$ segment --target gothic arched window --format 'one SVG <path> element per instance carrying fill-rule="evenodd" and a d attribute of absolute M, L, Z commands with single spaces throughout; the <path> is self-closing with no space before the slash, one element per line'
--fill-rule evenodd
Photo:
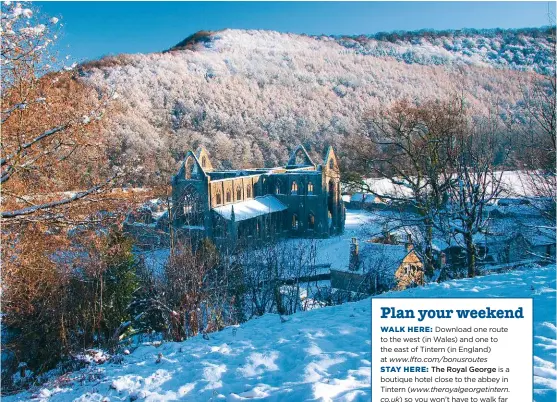
<path fill-rule="evenodd" d="M 275 194 L 281 194 L 281 182 L 279 181 L 277 181 L 275 187 Z"/>
<path fill-rule="evenodd" d="M 185 177 L 187 180 L 191 179 L 194 174 L 196 173 L 195 168 L 195 162 L 193 157 L 189 156 L 186 161 L 185 164 Z"/>
<path fill-rule="evenodd" d="M 247 188 L 246 189 L 246 198 L 251 198 L 252 196 L 252 192 L 251 185 L 248 184 Z"/>
<path fill-rule="evenodd" d="M 219 205 L 222 203 L 222 196 L 220 192 L 221 191 L 217 191 L 216 196 L 216 204 Z"/>
<path fill-rule="evenodd" d="M 295 214 L 293 214 L 292 217 L 292 228 L 293 230 L 297 230 L 299 227 L 299 223 L 298 216 Z"/>
<path fill-rule="evenodd" d="M 291 187 L 291 194 L 296 195 L 298 192 L 298 185 L 296 181 L 293 181 Z"/>
<path fill-rule="evenodd" d="M 184 219 L 185 225 L 197 225 L 202 224 L 203 220 L 203 213 L 199 195 L 196 189 L 191 186 L 187 186 L 183 193 L 182 200 L 182 208 Z"/>
<path fill-rule="evenodd" d="M 231 192 L 232 191 L 228 190 L 226 192 L 226 202 L 229 203 L 231 202 Z"/>
<path fill-rule="evenodd" d="M 307 193 L 308 195 L 312 195 L 314 190 L 314 187 L 312 182 L 308 182 L 307 189 Z"/>
<path fill-rule="evenodd" d="M 236 198 L 237 200 L 241 200 L 242 198 L 242 191 L 241 187 L 238 187 L 237 190 Z"/>
<path fill-rule="evenodd" d="M 314 229 L 315 225 L 315 218 L 313 214 L 311 212 L 308 216 L 308 229 Z"/>

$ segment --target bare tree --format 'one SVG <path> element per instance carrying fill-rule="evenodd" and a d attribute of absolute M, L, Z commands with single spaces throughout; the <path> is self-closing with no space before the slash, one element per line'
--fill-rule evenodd
<path fill-rule="evenodd" d="M 392 202 L 411 207 L 421 216 L 421 223 L 424 229 L 425 249 L 420 251 L 424 258 L 426 274 L 431 277 L 434 268 L 432 243 L 434 226 L 440 210 L 447 201 L 447 194 L 451 179 L 449 162 L 453 156 L 454 139 L 464 123 L 465 113 L 463 100 L 458 97 L 444 101 L 428 101 L 418 105 L 405 101 L 398 102 L 385 111 L 374 112 L 365 117 L 363 131 L 347 145 L 353 152 L 353 165 L 367 178 L 383 178 L 389 180 L 392 185 L 392 192 L 379 192 L 369 181 L 349 180 L 351 185 L 379 196 Z"/>
<path fill-rule="evenodd" d="M 235 257 L 242 270 L 245 315 L 249 318 L 269 312 L 277 313 L 281 315 L 288 315 L 307 308 L 312 308 L 315 304 L 319 304 L 318 298 L 326 297 L 319 284 L 319 280 L 322 266 L 317 263 L 317 255 L 318 241 L 314 239 L 281 239 L 271 238 L 264 242 L 252 242 L 243 245 Z"/>
<path fill-rule="evenodd" d="M 476 118 L 466 124 L 463 129 L 455 138 L 454 158 L 452 158 L 451 166 L 453 170 L 450 181 L 449 202 L 443 214 L 450 232 L 456 237 L 461 236 L 466 250 L 468 277 L 474 277 L 476 273 L 476 259 L 477 253 L 475 235 L 486 232 L 489 216 L 485 207 L 501 194 L 501 179 L 504 171 L 496 171 L 496 154 L 499 147 L 499 134 L 501 130 L 497 118 L 493 116 L 485 118 Z"/>
<path fill-rule="evenodd" d="M 173 323 L 171 330 L 173 339 L 185 339 L 204 331 L 207 323 L 203 316 L 204 304 L 209 299 L 208 288 L 208 277 L 218 264 L 218 253 L 215 247 L 210 242 L 206 241 L 199 245 L 187 240 L 176 245 L 174 252 L 170 255 L 165 267 L 166 290 L 168 307 L 171 312 Z"/>

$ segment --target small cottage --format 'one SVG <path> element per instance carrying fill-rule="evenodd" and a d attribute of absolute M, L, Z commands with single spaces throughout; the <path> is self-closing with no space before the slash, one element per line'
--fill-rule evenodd
<path fill-rule="evenodd" d="M 372 294 L 390 290 L 400 290 L 410 287 L 422 285 L 424 280 L 423 265 L 419 257 L 410 244 L 404 245 L 397 245 L 366 242 L 360 242 L 354 237 L 350 246 L 350 256 L 345 269 L 331 270 L 331 284 L 333 288 L 362 293 L 368 293 Z"/>
<path fill-rule="evenodd" d="M 555 230 L 547 227 L 533 227 L 523 231 L 518 235 L 523 238 L 527 248 L 525 252 L 525 258 L 530 258 L 542 261 L 546 261 L 555 260 L 556 252 L 556 243 Z"/>
<path fill-rule="evenodd" d="M 349 202 L 347 202 L 347 206 L 351 209 L 377 209 L 385 206 L 384 200 L 376 195 L 369 193 L 356 192 L 350 196 Z"/>
<path fill-rule="evenodd" d="M 476 249 L 477 264 L 490 269 L 494 266 L 508 265 L 512 266 L 532 262 L 542 263 L 555 260 L 555 248 L 556 242 L 554 229 L 544 227 L 545 221 L 538 219 L 531 219 L 519 220 L 515 218 L 505 218 L 503 219 L 493 219 L 485 233 L 476 233 L 473 237 Z M 434 243 L 437 250 L 446 256 L 446 263 L 454 269 L 464 269 L 466 265 L 466 249 L 464 239 L 460 234 L 452 238 L 450 244 L 436 238 Z"/>

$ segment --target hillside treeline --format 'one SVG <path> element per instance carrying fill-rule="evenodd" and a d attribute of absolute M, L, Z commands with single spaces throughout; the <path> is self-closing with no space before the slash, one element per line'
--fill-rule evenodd
<path fill-rule="evenodd" d="M 303 143 L 317 161 L 326 145 L 334 145 L 344 162 L 350 159 L 342 149 L 362 127 L 362 116 L 371 111 L 384 110 L 399 99 L 407 99 L 419 103 L 426 99 L 445 98 L 458 94 L 463 96 L 472 112 L 481 116 L 497 114 L 502 120 L 512 117 L 513 121 L 528 124 L 520 109 L 524 106 L 528 83 L 537 77 L 535 73 L 493 68 L 488 66 L 447 64 L 437 65 L 408 64 L 388 56 L 365 55 L 340 45 L 335 38 L 319 38 L 265 31 L 224 30 L 220 32 L 206 33 L 181 46 L 181 50 L 145 55 L 123 55 L 110 57 L 80 66 L 80 76 L 89 84 L 116 92 L 118 110 L 104 122 L 104 129 L 111 137 L 111 164 L 133 166 L 131 185 L 146 185 L 167 181 L 188 149 L 201 145 L 206 146 L 220 168 L 275 166 L 285 162 L 289 152 L 297 143 Z"/>

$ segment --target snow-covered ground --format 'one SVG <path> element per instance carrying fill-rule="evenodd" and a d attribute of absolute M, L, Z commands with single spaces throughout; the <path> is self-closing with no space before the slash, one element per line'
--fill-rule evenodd
<path fill-rule="evenodd" d="M 402 292 L 390 292 L 380 297 L 463 297 L 467 298 L 484 297 L 532 297 L 534 302 L 534 397 L 536 402 L 554 402 L 556 398 L 557 380 L 556 359 L 557 355 L 556 300 L 556 272 L 555 265 L 550 265 L 545 267 L 533 266 L 523 270 L 469 279 L 454 280 L 437 284 L 430 284 L 426 287 L 410 289 Z"/>
<path fill-rule="evenodd" d="M 400 214 L 383 211 L 379 213 L 370 212 L 363 210 L 347 210 L 346 216 L 345 229 L 344 234 L 326 239 L 306 240 L 308 239 L 289 239 L 282 241 L 292 245 L 296 243 L 313 243 L 317 250 L 315 264 L 331 264 L 332 268 L 340 269 L 348 266 L 350 243 L 352 237 L 365 238 L 367 239 L 381 233 L 383 223 L 392 213 L 393 217 L 400 220 Z M 161 276 L 164 271 L 164 266 L 169 256 L 169 248 L 138 252 L 138 254 L 144 261 L 147 268 Z"/>
<path fill-rule="evenodd" d="M 319 400 L 324 401 L 370 401 L 371 354 L 370 345 L 370 299 L 294 314 L 282 322 L 277 315 L 269 314 L 241 325 L 210 334 L 208 339 L 199 336 L 181 343 L 164 343 L 160 346 L 144 345 L 134 350 L 119 363 L 107 363 L 85 369 L 65 377 L 64 381 L 53 382 L 37 392 L 5 397 L 6 401 L 26 400 L 63 401 L 108 401 L 139 400 L 154 401 L 177 400 L 226 400 L 230 401 L 254 399 L 281 401 Z M 400 292 L 390 292 L 380 297 L 534 297 L 534 396 L 536 402 L 555 402 L 557 384 L 556 357 L 556 266 L 539 267 L 533 266 L 528 269 L 470 279 L 455 280 Z M 94 381 L 82 380 L 88 377 L 99 377 Z M 88 375 L 98 371 L 99 375 Z"/>

